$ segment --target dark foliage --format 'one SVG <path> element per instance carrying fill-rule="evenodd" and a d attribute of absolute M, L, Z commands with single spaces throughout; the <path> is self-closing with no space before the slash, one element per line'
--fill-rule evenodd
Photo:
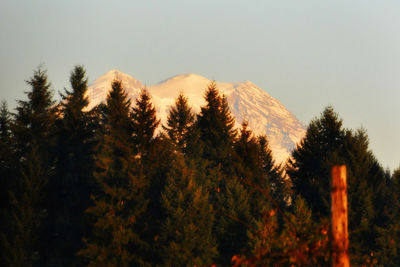
<path fill-rule="evenodd" d="M 364 129 L 354 131 L 342 128 L 342 121 L 330 106 L 321 115 L 310 123 L 304 138 L 294 151 L 287 165 L 283 167 L 276 164 L 266 136 L 255 136 L 244 121 L 238 134 L 225 96 L 220 95 L 216 83 L 211 83 L 205 91 L 205 104 L 197 116 L 193 113 L 186 97 L 180 94 L 171 108 L 163 132 L 157 132 L 159 123 L 149 92 L 144 88 L 132 107 L 120 81 L 113 81 L 106 102 L 88 111 L 87 80 L 83 66 L 75 66 L 70 77 L 71 89 L 65 89 L 59 104 L 54 103 L 46 72 L 40 67 L 27 82 L 31 89 L 27 94 L 28 100 L 18 101 L 16 114 L 10 114 L 4 102 L 0 108 L 0 231 L 1 264 L 6 266 L 209 266 L 216 264 L 223 266 L 323 266 L 329 263 L 329 185 L 331 165 L 344 163 L 347 167 L 350 249 L 351 264 L 358 266 L 373 265 L 398 266 L 400 262 L 400 171 L 384 171 L 370 149 L 368 137 Z"/>

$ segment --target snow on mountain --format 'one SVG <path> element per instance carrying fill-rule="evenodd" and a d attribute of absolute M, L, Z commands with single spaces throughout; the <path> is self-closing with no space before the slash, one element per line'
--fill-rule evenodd
<path fill-rule="evenodd" d="M 271 148 L 278 163 L 284 162 L 300 140 L 305 135 L 305 127 L 298 121 L 296 117 L 277 100 L 250 81 L 230 83 L 216 82 L 218 90 L 227 97 L 231 111 L 235 118 L 238 128 L 244 119 L 248 121 L 249 127 L 257 134 L 267 134 Z M 157 111 L 157 115 L 165 124 L 169 109 L 174 103 L 177 96 L 181 92 L 187 97 L 194 112 L 198 113 L 201 106 L 205 104 L 204 95 L 206 89 L 211 80 L 199 75 L 193 74 L 185 74 L 175 76 L 152 86 L 147 87 Z M 111 82 L 115 79 L 120 79 L 125 90 L 133 103 L 140 91 L 144 86 L 141 82 L 128 75 L 117 70 L 112 70 L 94 81 L 93 85 L 88 88 L 88 95 L 90 102 L 89 109 L 106 100 L 107 94 L 111 87 Z"/>
<path fill-rule="evenodd" d="M 144 88 L 143 84 L 139 81 L 128 75 L 117 70 L 110 70 L 109 72 L 95 80 L 91 86 L 89 87 L 87 92 L 89 99 L 89 103 L 88 108 L 89 110 L 101 103 L 106 101 L 107 96 L 108 92 L 111 88 L 111 82 L 115 79 L 121 80 L 123 87 L 130 98 L 135 99 L 140 92 L 141 88 Z"/>

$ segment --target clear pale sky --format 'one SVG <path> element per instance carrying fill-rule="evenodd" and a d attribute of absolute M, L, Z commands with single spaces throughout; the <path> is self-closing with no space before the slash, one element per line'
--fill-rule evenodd
<path fill-rule="evenodd" d="M 7 100 L 10 107 L 15 107 L 15 99 L 25 99 L 23 92 L 30 88 L 23 82 L 30 77 L 37 66 L 44 63 L 53 86 L 57 92 L 69 86 L 69 74 L 75 64 L 82 64 L 86 67 L 90 82 L 112 69 L 118 69 L 149 85 L 178 74 L 187 73 L 196 73 L 215 80 L 228 82 L 250 80 L 279 100 L 306 125 L 328 105 L 332 105 L 343 119 L 345 127 L 366 129 L 369 135 L 371 147 L 383 167 L 398 168 L 400 162 L 400 1 L 337 0 L 333 1 L 266 1 L 200 0 L 165 1 L 47 0 L 22 1 L 16 0 L 0 0 L 0 99 Z"/>

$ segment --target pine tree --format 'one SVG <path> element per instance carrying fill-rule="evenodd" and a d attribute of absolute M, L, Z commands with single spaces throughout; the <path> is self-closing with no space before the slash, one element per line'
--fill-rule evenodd
<path fill-rule="evenodd" d="M 19 163 L 18 169 L 16 187 L 10 194 L 12 202 L 11 229 L 7 246 L 8 263 L 12 266 L 30 266 L 36 262 L 44 262 L 47 256 L 47 242 L 49 235 L 43 222 L 47 214 L 48 205 L 47 200 L 47 186 L 49 178 L 54 167 L 54 163 L 52 159 L 53 129 L 55 114 L 53 108 L 53 104 L 51 86 L 48 82 L 46 72 L 42 68 L 38 68 L 34 73 L 33 77 L 26 82 L 31 87 L 31 91 L 26 93 L 28 97 L 28 101 L 18 101 L 17 112 L 13 126 L 13 134 L 15 138 L 16 155 Z"/>
<path fill-rule="evenodd" d="M 55 113 L 53 107 L 55 103 L 52 99 L 53 93 L 51 89 L 51 85 L 47 80 L 47 72 L 40 67 L 34 72 L 33 77 L 25 82 L 31 87 L 31 91 L 26 93 L 28 97 L 28 101 L 18 100 L 17 112 L 15 119 L 15 123 L 13 131 L 17 139 L 17 145 L 18 151 L 22 156 L 26 151 L 30 151 L 32 142 L 36 142 L 40 151 L 49 151 L 49 144 L 53 139 L 53 128 L 55 117 Z"/>
<path fill-rule="evenodd" d="M 198 140 L 192 139 L 199 143 L 198 150 L 201 154 L 204 166 L 206 168 L 204 177 L 200 184 L 206 187 L 210 194 L 210 200 L 216 212 L 216 222 L 214 228 L 214 234 L 217 240 L 219 254 L 218 263 L 225 265 L 230 263 L 232 256 L 246 250 L 248 242 L 247 227 L 253 223 L 248 200 L 249 196 L 248 192 L 241 182 L 239 177 L 235 176 L 234 165 L 234 141 L 236 134 L 234 127 L 234 119 L 230 113 L 226 98 L 220 95 L 215 83 L 211 83 L 208 87 L 205 94 L 206 105 L 202 107 L 195 125 L 198 132 Z M 191 144 L 191 148 L 196 147 Z"/>
<path fill-rule="evenodd" d="M 384 191 L 388 188 L 388 180 L 386 179 L 384 172 L 368 147 L 368 137 L 365 131 L 361 129 L 354 132 L 348 131 L 346 135 L 344 150 L 347 168 L 349 219 L 350 257 L 352 264 L 361 264 L 372 263 L 375 257 L 370 257 L 383 248 L 375 242 L 380 237 L 379 228 L 388 228 L 389 215 L 387 210 L 391 204 L 391 195 Z"/>
<path fill-rule="evenodd" d="M 155 131 L 158 126 L 160 121 L 156 117 L 156 110 L 151 102 L 150 96 L 146 89 L 143 89 L 140 94 L 133 108 L 132 112 L 133 126 L 134 132 L 133 141 L 136 147 L 136 151 L 140 155 L 145 158 L 147 152 L 150 148 L 151 144 L 153 140 Z"/>
<path fill-rule="evenodd" d="M 215 83 L 213 81 L 208 87 L 205 94 L 206 106 L 201 107 L 201 111 L 197 118 L 196 124 L 200 134 L 200 140 L 204 143 L 203 158 L 208 159 L 214 167 L 222 168 L 225 173 L 232 173 L 231 166 L 232 160 L 233 142 L 236 135 L 236 131 L 234 128 L 234 119 L 230 113 L 226 98 L 225 97 L 221 97 Z"/>
<path fill-rule="evenodd" d="M 183 151 L 187 146 L 187 140 L 190 129 L 194 122 L 194 115 L 191 109 L 188 105 L 188 101 L 186 97 L 185 98 L 181 92 L 176 100 L 174 106 L 170 109 L 167 120 L 167 126 L 163 126 L 163 127 L 171 141 L 176 145 L 179 150 Z"/>
<path fill-rule="evenodd" d="M 390 203 L 390 212 L 391 212 L 388 225 L 385 227 L 381 227 L 378 229 L 379 233 L 379 236 L 376 241 L 379 250 L 377 253 L 377 257 L 380 261 L 376 260 L 376 262 L 384 266 L 398 266 L 400 259 L 400 167 L 393 172 L 390 183 L 390 189 L 391 195 L 389 205 Z"/>
<path fill-rule="evenodd" d="M 13 159 L 12 136 L 11 129 L 11 116 L 8 110 L 7 103 L 5 102 L 1 102 L 0 111 L 0 191 L 0 201 L 1 205 L 0 218 L 4 218 L 5 212 L 8 206 L 8 191 L 10 190 L 11 182 L 11 176 L 15 176 L 15 163 L 16 163 Z M 0 219 L 0 224 L 3 225 L 3 219 Z M 2 231 L 4 228 L 1 226 Z"/>
<path fill-rule="evenodd" d="M 329 224 L 327 219 L 323 219 L 319 222 L 315 222 L 312 217 L 312 212 L 303 198 L 299 196 L 294 200 L 294 204 L 291 212 L 286 212 L 287 221 L 285 223 L 284 228 L 279 239 L 278 249 L 282 251 L 285 256 L 282 261 L 283 265 L 308 266 L 325 266 L 329 264 L 330 258 L 328 236 L 328 230 Z"/>
<path fill-rule="evenodd" d="M 240 130 L 239 137 L 234 144 L 236 161 L 235 159 L 235 173 L 241 182 L 245 187 L 249 194 L 249 204 L 252 216 L 256 220 L 260 219 L 266 205 L 269 202 L 262 193 L 257 190 L 256 187 L 263 190 L 269 190 L 268 176 L 263 175 L 262 162 L 258 141 L 253 135 L 252 131 L 247 128 L 248 124 L 244 121 Z"/>
<path fill-rule="evenodd" d="M 285 180 L 283 172 L 281 165 L 276 165 L 274 158 L 273 160 L 272 150 L 271 150 L 266 136 L 262 135 L 258 137 L 259 153 L 260 153 L 262 172 L 264 177 L 261 181 L 261 187 L 264 188 L 270 187 L 271 196 L 281 210 L 285 210 L 291 193 L 289 181 Z M 267 185 L 264 184 L 267 183 Z"/>
<path fill-rule="evenodd" d="M 171 167 L 171 163 L 174 158 L 174 149 L 167 137 L 163 135 L 154 136 L 160 121 L 156 118 L 156 110 L 153 105 L 149 94 L 147 90 L 143 89 L 135 104 L 132 111 L 133 127 L 133 143 L 140 162 L 140 166 L 149 184 L 148 190 L 146 192 L 146 198 L 149 199 L 146 215 L 147 221 L 145 225 L 145 239 L 150 245 L 149 251 L 147 251 L 145 256 L 150 261 L 160 264 L 162 255 L 160 255 L 160 243 L 159 238 L 161 230 L 160 228 L 165 219 L 165 214 L 161 202 L 161 194 L 165 187 L 166 175 L 169 171 Z"/>
<path fill-rule="evenodd" d="M 250 199 L 249 199 L 253 217 L 257 220 L 261 219 L 261 217 L 268 203 L 272 201 L 274 205 L 279 205 L 279 208 L 284 209 L 286 205 L 285 204 L 288 193 L 287 184 L 282 177 L 282 172 L 279 166 L 275 166 L 271 151 L 265 136 L 254 137 L 252 131 L 247 128 L 247 122 L 243 121 L 239 137 L 234 145 L 237 159 L 235 163 L 236 167 L 236 174 L 246 186 L 247 189 L 250 195 Z M 268 197 L 266 197 L 261 191 L 268 192 Z"/>
<path fill-rule="evenodd" d="M 340 159 L 340 155 L 344 142 L 344 131 L 342 128 L 342 120 L 339 120 L 337 115 L 334 111 L 332 107 L 327 107 L 321 115 L 321 118 L 315 119 L 309 124 L 305 137 L 293 152 L 292 157 L 289 161 L 287 167 L 287 172 L 290 177 L 293 184 L 294 193 L 302 196 L 310 206 L 315 218 L 329 217 L 330 204 L 329 199 L 329 183 L 331 166 L 335 163 L 343 163 Z"/>
<path fill-rule="evenodd" d="M 1 102 L 0 111 L 0 137 L 2 142 L 6 142 L 6 140 L 10 138 L 11 132 L 11 115 L 8 109 L 7 102 L 3 101 Z"/>
<path fill-rule="evenodd" d="M 105 135 L 101 145 L 99 154 L 96 158 L 96 170 L 94 175 L 99 188 L 99 193 L 93 196 L 94 206 L 87 208 L 87 213 L 93 217 L 93 235 L 85 239 L 87 248 L 81 250 L 78 254 L 87 259 L 89 266 L 127 266 L 144 264 L 141 255 L 141 251 L 146 245 L 141 238 L 138 226 L 146 209 L 146 202 L 144 195 L 146 183 L 135 158 L 130 142 L 132 134 L 130 111 L 130 103 L 120 81 L 113 81 L 112 88 L 107 99 Z"/>
<path fill-rule="evenodd" d="M 45 190 L 47 183 L 46 178 L 50 176 L 49 172 L 44 166 L 43 160 L 36 144 L 32 142 L 30 150 L 24 163 L 20 168 L 17 183 L 17 192 L 10 192 L 11 212 L 10 225 L 11 229 L 8 236 L 5 240 L 5 251 L 7 255 L 5 262 L 6 266 L 31 266 L 35 265 L 39 262 L 43 262 L 43 258 L 48 257 L 41 250 L 44 245 L 43 240 L 43 223 L 47 215 L 44 205 L 45 199 Z"/>
<path fill-rule="evenodd" d="M 236 171 L 238 176 L 244 179 L 254 181 L 260 173 L 258 171 L 261 169 L 259 168 L 260 162 L 259 148 L 258 145 L 257 140 L 253 135 L 252 131 L 248 129 L 248 125 L 247 121 L 243 121 L 241 129 L 238 137 L 234 144 L 235 154 L 237 157 Z"/>
<path fill-rule="evenodd" d="M 393 196 L 394 203 L 393 204 L 393 208 L 394 208 L 396 212 L 393 214 L 396 216 L 396 220 L 400 220 L 400 167 L 395 170 L 394 171 L 392 175 L 391 181 Z"/>
<path fill-rule="evenodd" d="M 51 203 L 55 204 L 49 208 L 49 217 L 51 218 L 49 228 L 53 230 L 52 248 L 54 252 L 53 261 L 57 260 L 59 264 L 66 265 L 76 264 L 75 253 L 81 249 L 83 245 L 82 240 L 86 226 L 84 212 L 88 208 L 90 201 L 90 195 L 92 190 L 90 186 L 93 182 L 91 178 L 93 170 L 94 132 L 95 128 L 92 124 L 92 119 L 90 113 L 83 110 L 88 106 L 88 100 L 85 95 L 87 90 L 87 79 L 85 76 L 85 70 L 83 66 L 76 66 L 70 76 L 71 91 L 65 89 L 65 94 L 62 94 L 62 99 L 60 111 L 61 115 L 57 121 L 57 142 L 56 146 L 57 156 L 56 174 L 53 178 L 50 184 L 50 189 Z"/>
<path fill-rule="evenodd" d="M 162 202 L 166 212 L 167 216 L 162 228 L 161 238 L 163 245 L 162 253 L 164 266 L 209 266 L 215 262 L 217 251 L 215 241 L 212 235 L 212 231 L 214 212 L 208 200 L 208 193 L 204 192 L 203 188 L 195 183 L 195 178 L 194 171 L 186 166 L 183 158 L 178 156 L 172 164 L 173 166 L 168 175 L 165 190 L 162 195 Z"/>
<path fill-rule="evenodd" d="M 378 249 L 375 255 L 370 255 L 369 262 L 375 262 L 383 266 L 398 266 L 400 259 L 400 187 L 400 169 L 396 169 L 391 176 L 389 171 L 386 172 L 387 185 L 386 186 L 387 193 L 384 205 L 384 212 L 386 213 L 379 219 L 387 218 L 387 221 L 385 225 L 376 227 L 378 234 L 378 236 L 375 241 Z M 382 203 L 380 202 L 375 205 L 382 205 Z"/>
<path fill-rule="evenodd" d="M 345 164 L 347 168 L 347 185 L 348 189 L 350 256 L 352 264 L 362 265 L 374 262 L 376 254 L 380 247 L 377 242 L 381 237 L 379 229 L 388 227 L 389 215 L 388 208 L 390 204 L 390 194 L 388 188 L 389 181 L 382 168 L 368 148 L 368 138 L 364 130 L 359 130 L 355 132 L 341 128 L 342 122 L 329 106 L 323 113 L 321 118 L 310 123 L 305 138 L 293 153 L 293 160 L 289 161 L 287 172 L 292 180 L 295 193 L 305 198 L 307 203 L 311 206 L 312 211 L 317 215 L 313 217 L 316 221 L 329 216 L 329 199 L 330 191 L 329 184 L 331 165 L 336 164 Z"/>
<path fill-rule="evenodd" d="M 244 186 L 236 177 L 230 178 L 222 176 L 221 182 L 218 188 L 215 189 L 210 193 L 214 195 L 215 200 L 212 202 L 215 207 L 216 215 L 215 234 L 217 240 L 219 255 L 218 263 L 222 265 L 228 265 L 231 261 L 232 257 L 237 254 L 244 254 L 248 253 L 249 247 L 249 241 L 248 230 L 255 222 L 251 214 L 249 199 L 250 197 L 248 192 Z"/>
<path fill-rule="evenodd" d="M 146 254 L 147 259 L 155 264 L 161 264 L 163 255 L 160 241 L 160 237 L 162 230 L 161 228 L 166 219 L 166 212 L 162 205 L 162 193 L 166 187 L 167 175 L 170 171 L 172 167 L 172 162 L 175 162 L 176 154 L 175 148 L 167 137 L 163 135 L 155 137 L 145 159 L 145 160 L 140 159 L 140 168 L 142 169 L 148 183 L 148 190 L 146 190 L 146 199 L 149 200 L 145 217 L 146 221 L 144 227 L 145 239 L 150 246 Z"/>
<path fill-rule="evenodd" d="M 7 241 L 7 236 L 10 226 L 10 220 L 9 216 L 11 203 L 10 204 L 9 193 L 15 186 L 14 182 L 16 174 L 16 166 L 11 129 L 11 122 L 12 124 L 11 116 L 8 110 L 7 103 L 5 102 L 1 102 L 0 111 L 0 239 L 0 262 L 5 262 L 7 257 L 5 245 L 3 241 Z"/>
<path fill-rule="evenodd" d="M 267 207 L 264 212 L 262 222 L 258 224 L 256 228 L 251 231 L 250 237 L 250 242 L 254 249 L 247 255 L 235 255 L 233 258 L 233 266 L 325 266 L 329 263 L 328 230 L 327 219 L 320 223 L 316 223 L 312 218 L 312 213 L 302 198 L 299 197 L 293 201 L 292 210 L 284 212 L 284 223 L 281 231 L 279 231 L 278 218 L 279 211 L 271 207 Z"/>

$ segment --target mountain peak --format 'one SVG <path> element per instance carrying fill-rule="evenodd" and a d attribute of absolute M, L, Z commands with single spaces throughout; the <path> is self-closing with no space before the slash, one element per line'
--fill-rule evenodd
<path fill-rule="evenodd" d="M 122 72 L 121 71 L 116 69 L 111 69 L 113 70 L 109 70 L 105 75 L 111 75 L 126 74 Z"/>
<path fill-rule="evenodd" d="M 158 83 L 158 84 L 162 84 L 176 82 L 190 82 L 205 81 L 209 81 L 207 82 L 211 81 L 200 75 L 191 73 L 187 73 L 185 74 L 181 74 L 173 76 L 169 78 Z"/>
<path fill-rule="evenodd" d="M 111 84 L 113 80 L 117 79 L 121 81 L 123 87 L 128 94 L 128 96 L 132 94 L 134 90 L 135 91 L 140 91 L 144 87 L 141 81 L 137 80 L 131 76 L 118 70 L 114 69 L 109 71 L 100 77 L 96 79 L 93 83 L 88 89 L 87 94 L 91 100 L 87 108 L 90 109 L 102 102 L 106 101 L 108 93 L 111 89 Z"/>
<path fill-rule="evenodd" d="M 111 80 L 118 79 L 122 81 L 126 80 L 127 79 L 131 81 L 134 81 L 140 82 L 131 76 L 119 70 L 115 69 L 109 71 L 94 81 L 95 84 L 98 81 L 103 82 L 101 81 L 107 80 Z"/>
<path fill-rule="evenodd" d="M 249 124 L 249 128 L 253 130 L 255 134 L 265 134 L 268 136 L 270 145 L 278 164 L 285 161 L 298 142 L 305 135 L 305 128 L 296 118 L 293 114 L 276 99 L 250 81 L 229 83 L 223 82 L 216 82 L 217 87 L 227 98 L 230 109 L 236 121 L 236 125 L 238 128 L 245 118 Z M 198 113 L 201 106 L 205 105 L 204 94 L 211 80 L 200 75 L 189 73 L 174 76 L 159 83 L 152 86 L 148 86 L 148 91 L 152 97 L 152 101 L 157 111 L 157 115 L 161 120 L 162 124 L 166 122 L 170 108 L 174 103 L 177 96 L 182 92 L 188 99 L 188 103 L 192 107 L 194 112 Z M 88 94 L 90 102 L 89 109 L 106 100 L 108 92 L 111 88 L 111 83 L 115 78 L 120 79 L 125 90 L 129 98 L 134 102 L 143 87 L 142 83 L 134 78 L 118 70 L 111 70 L 96 80 L 88 89 Z"/>

